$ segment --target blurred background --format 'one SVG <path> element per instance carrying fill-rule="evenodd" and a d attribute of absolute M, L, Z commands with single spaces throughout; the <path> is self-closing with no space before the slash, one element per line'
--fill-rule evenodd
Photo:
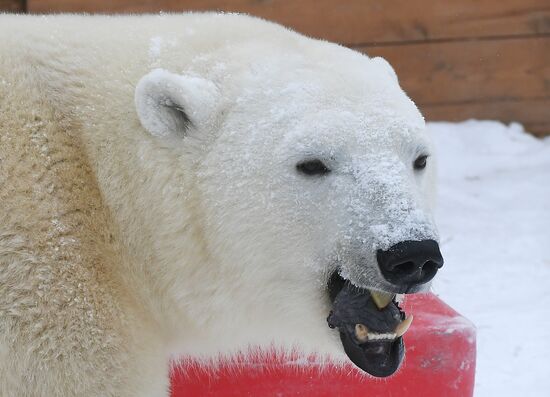
<path fill-rule="evenodd" d="M 442 299 L 473 321 L 477 328 L 476 397 L 510 396 L 543 397 L 550 395 L 550 330 L 550 188 L 550 0 L 468 0 L 452 1 L 430 0 L 156 0 L 0 0 L 0 12 L 39 13 L 79 12 L 96 13 L 148 13 L 214 10 L 247 13 L 278 22 L 309 36 L 337 42 L 372 56 L 383 56 L 393 65 L 403 87 L 426 117 L 439 156 L 439 185 L 437 218 L 441 234 L 441 247 L 446 263 L 434 282 L 433 289 Z"/>
<path fill-rule="evenodd" d="M 441 120 L 458 121 L 471 118 L 521 122 L 527 131 L 540 136 L 550 134 L 550 3 L 546 0 L 471 0 L 449 1 L 427 0 L 346 0 L 138 0 L 0 0 L 0 11 L 40 13 L 77 12 L 100 13 L 144 13 L 216 10 L 251 14 L 280 23 L 306 35 L 340 43 L 373 56 L 383 56 L 394 66 L 402 86 L 416 103 L 429 121 Z"/>

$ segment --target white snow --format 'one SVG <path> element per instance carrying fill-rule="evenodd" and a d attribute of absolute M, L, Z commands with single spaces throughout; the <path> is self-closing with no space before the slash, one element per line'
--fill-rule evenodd
<path fill-rule="evenodd" d="M 525 133 L 519 124 L 507 126 L 497 122 L 485 121 L 469 121 L 462 123 L 430 123 L 429 127 L 435 140 L 439 159 L 439 200 L 437 214 L 445 265 L 436 278 L 433 288 L 436 294 L 476 324 L 478 351 L 475 397 L 504 397 L 508 396 L 541 397 L 550 395 L 550 217 L 550 138 L 537 139 Z"/>
<path fill-rule="evenodd" d="M 157 67 L 161 65 L 161 56 L 164 51 L 169 51 L 174 49 L 177 45 L 177 41 L 174 37 L 165 38 L 161 36 L 154 36 L 150 38 L 149 45 L 149 49 L 148 53 L 150 66 L 153 67 Z"/>
<path fill-rule="evenodd" d="M 150 63 L 153 64 L 158 61 L 159 57 L 160 57 L 163 43 L 163 38 L 160 36 L 155 36 L 150 39 L 149 56 Z"/>

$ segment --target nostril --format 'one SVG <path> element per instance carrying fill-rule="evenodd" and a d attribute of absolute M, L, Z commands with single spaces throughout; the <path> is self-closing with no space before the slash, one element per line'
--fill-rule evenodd
<path fill-rule="evenodd" d="M 423 266 L 421 272 L 421 279 L 426 281 L 424 282 L 426 282 L 432 279 L 435 275 L 440 267 L 438 264 L 432 261 L 427 261 Z"/>
<path fill-rule="evenodd" d="M 396 265 L 395 266 L 392 271 L 397 277 L 405 277 L 414 273 L 418 270 L 418 266 L 413 262 L 412 261 L 408 261 L 408 262 L 401 263 Z"/>

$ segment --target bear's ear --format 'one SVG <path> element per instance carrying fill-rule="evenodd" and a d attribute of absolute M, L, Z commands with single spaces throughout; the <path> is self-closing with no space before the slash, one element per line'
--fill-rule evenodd
<path fill-rule="evenodd" d="M 375 57 L 371 58 L 371 61 L 385 69 L 385 70 L 395 82 L 398 82 L 398 78 L 393 68 L 386 59 L 385 59 L 381 57 Z"/>
<path fill-rule="evenodd" d="M 191 127 L 200 128 L 211 121 L 216 113 L 216 109 L 220 100 L 220 94 L 216 86 L 213 82 L 199 77 L 175 74 L 162 69 L 155 69 L 140 79 L 135 91 L 135 104 L 139 119 L 144 128 L 153 136 L 164 138 L 182 138 Z"/>

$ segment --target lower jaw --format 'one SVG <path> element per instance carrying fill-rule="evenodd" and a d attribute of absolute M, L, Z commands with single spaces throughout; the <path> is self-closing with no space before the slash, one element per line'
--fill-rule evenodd
<path fill-rule="evenodd" d="M 405 320 L 405 315 L 393 300 L 396 307 L 378 308 L 379 312 L 373 304 L 373 293 L 369 290 L 355 287 L 335 272 L 331 277 L 328 284 L 328 292 L 334 308 L 336 309 L 335 299 L 346 286 L 346 293 L 351 290 L 355 291 L 347 297 L 350 298 L 351 306 L 339 307 L 340 313 L 351 316 L 343 324 L 337 325 L 344 350 L 348 357 L 357 367 L 375 377 L 388 377 L 398 370 L 403 360 L 405 351 L 403 339 L 400 335 L 394 339 L 374 340 L 368 340 L 362 343 L 358 340 L 357 335 L 350 330 L 354 328 L 353 314 L 348 314 L 357 310 L 355 297 L 358 292 L 361 300 L 366 299 L 370 301 L 366 306 L 360 305 L 359 313 L 363 316 L 372 317 L 371 316 L 388 315 L 387 309 L 392 309 L 395 313 L 398 308 L 402 317 L 401 321 Z M 329 319 L 329 326 L 334 327 L 330 321 L 331 312 Z M 343 300 L 339 299 L 338 303 L 342 304 Z"/>
<path fill-rule="evenodd" d="M 377 377 L 387 377 L 395 373 L 399 368 L 403 360 L 405 351 L 404 345 L 402 336 L 392 341 L 374 342 L 367 342 L 361 345 L 357 345 L 346 333 L 340 331 L 340 337 L 347 356 L 357 367 L 371 375 Z"/>

